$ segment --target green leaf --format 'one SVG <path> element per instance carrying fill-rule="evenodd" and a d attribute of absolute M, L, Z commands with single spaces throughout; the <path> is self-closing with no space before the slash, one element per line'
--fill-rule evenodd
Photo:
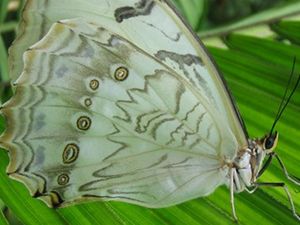
<path fill-rule="evenodd" d="M 7 13 L 7 11 L 9 0 L 1 0 L 0 3 L 0 25 L 3 23 L 6 17 Z"/>
<path fill-rule="evenodd" d="M 198 31 L 199 36 L 203 38 L 207 37 L 216 36 L 220 36 L 225 35 L 240 29 L 250 29 L 257 26 L 257 25 L 266 24 L 272 23 L 272 22 L 280 20 L 282 18 L 294 15 L 300 14 L 300 1 L 296 1 L 291 3 L 283 5 L 260 12 L 242 20 L 229 24 L 225 26 L 214 28 L 207 30 L 202 31 Z"/>
<path fill-rule="evenodd" d="M 0 60 L 0 81 L 7 81 L 9 80 L 8 75 L 8 69 L 7 54 L 7 50 L 4 43 L 3 39 L 1 35 L 3 28 L 6 26 L 4 22 L 7 15 L 7 12 L 9 0 L 1 0 L 0 3 Z"/>
<path fill-rule="evenodd" d="M 276 41 L 233 34 L 226 37 L 226 42 L 229 47 L 228 51 L 210 47 L 210 51 L 214 56 L 230 87 L 236 99 L 251 136 L 258 137 L 268 132 L 275 118 L 276 113 L 290 75 L 294 55 L 298 56 L 299 47 L 295 45 L 289 45 Z M 293 97 L 288 107 L 276 128 L 280 134 L 280 142 L 276 151 L 285 163 L 287 168 L 290 173 L 299 176 L 299 166 L 300 157 L 297 153 L 299 148 L 299 142 L 294 142 L 300 138 L 298 131 L 300 124 L 299 120 L 300 104 L 300 94 L 298 90 Z M 299 210 L 300 206 L 300 197 L 296 191 L 298 187 L 292 184 L 285 177 L 278 163 L 274 162 L 260 181 L 269 182 L 275 182 L 282 181 L 287 183 L 295 203 L 297 209 Z M 262 192 L 274 198 L 274 204 L 278 204 L 278 209 L 290 206 L 284 191 L 279 188 L 261 188 Z M 288 210 L 280 217 L 280 210 L 276 213 L 266 213 L 272 218 L 278 216 L 277 223 L 273 220 L 272 224 L 277 224 L 288 219 Z M 270 211 L 272 206 L 264 206 L 261 204 L 256 204 L 256 209 L 268 209 L 265 211 Z M 300 67 L 300 60 L 296 66 L 296 76 L 298 76 Z M 293 218 L 290 218 L 290 222 L 285 224 L 293 223 Z M 284 215 L 287 218 L 283 219 Z"/>
<path fill-rule="evenodd" d="M 300 43 L 299 30 L 299 23 L 295 21 L 282 21 L 272 25 L 273 30 L 284 39 L 289 39 L 291 43 L 287 44 L 280 41 L 264 38 L 260 38 L 237 34 L 228 35 L 225 39 L 226 49 L 210 47 L 209 51 L 213 56 L 224 76 L 233 95 L 236 100 L 251 137 L 261 137 L 268 132 L 272 124 L 287 83 L 291 70 L 294 56 L 300 59 L 300 47 L 296 43 Z M 4 202 L 24 224 L 76 224 L 80 225 L 91 224 L 128 224 L 132 225 L 155 224 L 234 224 L 231 213 L 229 190 L 225 187 L 221 187 L 208 197 L 196 199 L 177 206 L 161 209 L 150 209 L 119 202 L 94 202 L 58 209 L 50 209 L 43 203 L 31 197 L 25 187 L 21 184 L 8 178 L 5 171 L 8 161 L 7 153 L 0 150 L 0 197 Z M 243 193 L 235 194 L 236 208 L 240 224 L 254 225 L 259 224 L 299 224 L 290 211 L 290 206 L 284 191 L 279 188 L 262 188 L 253 194 Z M 276 128 L 280 134 L 280 140 L 276 151 L 281 157 L 290 173 L 300 177 L 299 161 L 300 135 L 299 130 L 300 94 L 298 90 L 293 97 Z M 212 31 L 204 35 L 224 33 L 243 27 L 259 24 L 267 24 L 275 18 L 299 12 L 300 3 L 297 3 L 280 8 L 272 9 L 231 26 Z M 298 214 L 300 210 L 300 188 L 287 180 L 278 163 L 274 161 L 260 180 L 266 182 L 283 182 L 287 184 L 293 198 Z M 177 0 L 178 5 L 196 28 L 202 16 L 203 2 L 195 0 L 191 1 Z M 1 68 L 6 68 L 6 50 L 3 43 L 0 50 Z M 296 74 L 300 73 L 300 60 L 296 64 Z M 0 122 L 0 126 L 4 127 L 3 118 Z M 250 33 L 255 29 L 249 28 Z"/>
<path fill-rule="evenodd" d="M 0 60 L 1 58 L 0 65 L 0 81 L 5 82 L 5 81 L 9 81 L 8 69 L 8 65 L 7 50 L 5 46 L 4 42 L 1 35 L 0 36 Z M 2 91 L 1 89 L 0 91 Z"/>
<path fill-rule="evenodd" d="M 190 25 L 195 29 L 196 29 L 201 21 L 203 14 L 203 13 L 205 6 L 205 1 L 203 0 L 191 0 L 187 1 L 185 0 L 174 0 L 177 4 L 177 5 L 181 10 L 183 14 L 187 19 Z"/>
<path fill-rule="evenodd" d="M 13 181 L 14 180 L 9 179 L 5 172 L 4 172 L 8 162 L 8 158 L 6 153 L 4 151 L 0 151 L 0 162 L 1 160 L 0 169 L 1 173 L 0 174 L 0 179 L 1 183 L 0 188 L 0 197 L 4 202 L 24 224 L 48 224 L 46 223 L 52 224 L 65 224 L 64 220 L 55 212 L 55 210 L 49 208 L 42 202 L 32 198 L 29 194 L 26 188 L 21 183 Z"/>
<path fill-rule="evenodd" d="M 288 21 L 284 20 L 286 21 L 281 21 L 277 23 L 271 25 L 271 28 L 276 32 L 282 36 L 282 37 L 287 39 L 297 44 L 300 44 L 300 32 L 299 34 L 300 26 L 300 22 L 298 21 Z"/>
<path fill-rule="evenodd" d="M 17 22 L 11 21 L 12 22 L 8 22 L 1 24 L 0 25 L 0 34 L 3 33 L 11 31 L 14 31 L 16 28 L 18 24 Z"/>
<path fill-rule="evenodd" d="M 0 225 L 8 225 L 8 222 L 5 218 L 2 211 L 1 213 L 0 211 Z"/>
<path fill-rule="evenodd" d="M 0 225 L 8 225 L 8 221 L 6 219 L 3 213 L 3 211 L 5 207 L 5 206 L 2 200 L 0 198 Z"/>

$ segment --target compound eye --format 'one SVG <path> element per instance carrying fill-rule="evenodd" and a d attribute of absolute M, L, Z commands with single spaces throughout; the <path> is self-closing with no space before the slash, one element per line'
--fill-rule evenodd
<path fill-rule="evenodd" d="M 271 149 L 273 147 L 275 139 L 272 137 L 268 137 L 267 139 L 266 137 L 265 144 L 265 149 Z"/>
<path fill-rule="evenodd" d="M 270 135 L 265 138 L 264 143 L 264 148 L 267 150 L 272 150 L 276 147 L 278 139 L 278 134 L 276 131 L 275 133 Z"/>

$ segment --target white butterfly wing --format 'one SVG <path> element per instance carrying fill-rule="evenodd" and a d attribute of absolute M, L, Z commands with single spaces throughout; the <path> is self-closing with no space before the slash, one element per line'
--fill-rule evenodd
<path fill-rule="evenodd" d="M 230 129 L 224 129 L 222 120 L 217 119 L 216 112 L 205 99 L 197 95 L 197 90 L 169 68 L 122 38 L 100 27 L 75 20 L 57 23 L 45 38 L 25 53 L 25 67 L 23 73 L 17 82 L 16 95 L 1 111 L 8 117 L 8 130 L 2 139 L 11 150 L 12 160 L 7 172 L 12 176 L 25 182 L 35 196 L 43 195 L 49 205 L 72 202 L 77 199 L 96 196 L 106 199 L 117 199 L 153 207 L 162 207 L 178 203 L 193 198 L 211 193 L 216 187 L 224 182 L 225 173 L 220 162 L 225 147 L 238 148 Z M 123 81 L 118 81 L 114 78 L 116 69 L 122 66 L 129 69 L 129 77 Z"/>
<path fill-rule="evenodd" d="M 15 43 L 10 52 L 10 58 L 11 76 L 14 81 L 22 71 L 23 65 L 20 52 L 24 52 L 26 49 L 39 40 L 47 33 L 51 25 L 55 22 L 62 19 L 79 18 L 98 24 L 119 35 L 125 38 L 149 54 L 164 62 L 190 83 L 196 87 L 201 96 L 210 101 L 219 112 L 219 116 L 222 116 L 230 126 L 236 137 L 240 146 L 244 148 L 247 144 L 247 140 L 241 119 L 227 90 L 222 78 L 200 42 L 175 11 L 167 0 L 112 0 L 90 0 L 86 1 L 76 0 L 72 0 L 71 4 L 69 0 L 54 1 L 56 0 L 27 0 L 23 15 L 25 25 L 21 24 L 20 31 Z"/>
<path fill-rule="evenodd" d="M 150 9 L 135 11 L 131 8 L 124 8 L 124 1 L 114 1 L 113 5 L 105 4 L 109 1 L 88 1 L 87 6 L 95 6 L 100 3 L 107 21 L 89 21 L 90 18 L 63 21 L 54 25 L 45 38 L 25 53 L 24 60 L 25 68 L 17 82 L 16 96 L 1 109 L 8 122 L 8 127 L 0 142 L 5 147 L 10 149 L 11 161 L 8 171 L 13 177 L 24 182 L 33 194 L 42 198 L 50 205 L 66 204 L 91 197 L 99 197 L 106 201 L 115 199 L 152 207 L 164 207 L 209 194 L 218 186 L 225 182 L 226 169 L 223 164 L 225 158 L 232 159 L 240 147 L 246 143 L 243 131 L 222 82 L 209 59 L 191 34 L 186 34 L 185 27 L 177 17 L 172 20 L 169 14 L 175 15 L 165 2 L 155 1 L 141 1 L 147 9 L 151 3 Z M 122 23 L 112 21 L 118 17 L 113 17 L 116 8 L 126 9 Z M 28 1 L 27 8 L 33 10 L 39 5 L 36 1 Z M 121 76 L 127 73 L 128 68 L 128 78 L 123 81 L 116 80 L 116 74 Z M 48 1 L 47 7 L 54 12 L 55 1 Z M 159 18 L 165 22 L 158 28 L 153 18 Z M 178 33 L 178 39 L 169 38 L 172 33 Z M 24 46 L 17 42 L 13 51 Z M 150 34 L 159 38 L 152 42 Z M 116 25 L 110 28 L 108 21 Z M 26 31 L 22 38 L 26 37 Z"/>

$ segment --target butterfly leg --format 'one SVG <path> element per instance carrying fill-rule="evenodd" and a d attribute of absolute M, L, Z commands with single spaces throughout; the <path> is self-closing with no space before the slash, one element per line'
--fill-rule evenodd
<path fill-rule="evenodd" d="M 265 162 L 262 167 L 259 171 L 256 177 L 257 180 L 265 171 L 269 166 L 271 163 L 274 156 L 274 152 L 273 152 L 269 154 L 268 157 L 268 158 Z"/>
<path fill-rule="evenodd" d="M 247 188 L 249 187 L 245 187 L 245 189 L 249 194 L 253 194 L 258 188 L 258 186 L 254 186 L 254 188 L 252 189 Z"/>
<path fill-rule="evenodd" d="M 294 176 L 289 174 L 287 170 L 279 156 L 275 153 L 272 154 L 275 156 L 279 163 L 287 179 L 294 183 L 294 184 L 299 185 L 300 185 L 300 179 Z"/>
<path fill-rule="evenodd" d="M 287 179 L 294 183 L 294 184 L 299 185 L 300 185 L 300 179 L 296 177 L 289 174 L 287 170 L 279 156 L 274 152 L 273 152 L 269 154 L 269 157 L 264 164 L 258 173 L 258 176 L 257 174 L 256 179 L 260 177 L 265 171 L 269 166 L 271 164 L 272 160 L 274 157 L 278 160 L 279 164 Z"/>
<path fill-rule="evenodd" d="M 297 219 L 300 221 L 300 217 L 297 215 L 295 207 L 290 193 L 286 185 L 284 184 L 286 183 L 268 183 L 262 182 L 264 183 L 255 183 L 254 186 L 255 186 L 253 190 L 255 190 L 252 193 L 259 187 L 279 187 L 283 188 L 286 193 L 287 196 L 290 203 L 291 209 L 293 214 L 296 218 Z"/>
<path fill-rule="evenodd" d="M 235 168 L 231 168 L 230 171 L 230 199 L 232 211 L 232 214 L 235 221 L 238 222 L 238 217 L 237 219 L 236 213 L 234 201 L 234 173 L 236 173 L 236 172 Z"/>

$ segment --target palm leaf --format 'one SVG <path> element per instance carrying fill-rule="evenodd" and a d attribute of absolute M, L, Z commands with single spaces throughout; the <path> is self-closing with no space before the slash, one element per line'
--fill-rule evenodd
<path fill-rule="evenodd" d="M 255 22 L 245 23 L 247 27 L 260 23 L 267 24 L 271 21 L 277 21 L 270 26 L 281 37 L 290 41 L 290 45 L 272 38 L 260 38 L 233 33 L 225 37 L 225 43 L 229 48 L 208 47 L 213 56 L 228 83 L 229 87 L 235 98 L 248 128 L 250 136 L 262 136 L 270 129 L 283 94 L 291 69 L 294 55 L 300 59 L 300 49 L 297 45 L 300 41 L 298 33 L 300 22 L 287 20 L 277 20 L 283 17 L 299 11 L 299 4 L 295 3 L 294 5 L 288 5 L 276 11 L 272 10 L 256 17 Z M 28 192 L 23 185 L 8 178 L 5 172 L 9 159 L 6 152 L 0 150 L 0 197 L 8 208 L 25 224 L 106 224 L 234 224 L 231 214 L 229 191 L 224 187 L 220 188 L 209 197 L 197 199 L 180 205 L 164 209 L 149 209 L 123 203 L 114 202 L 110 203 L 96 202 L 72 206 L 56 210 L 49 208 L 39 201 L 30 197 Z M 236 208 L 241 224 L 297 224 L 296 219 L 292 216 L 284 191 L 277 188 L 260 189 L 252 195 L 246 193 L 236 194 Z M 280 133 L 280 142 L 276 151 L 281 157 L 290 173 L 300 177 L 299 165 L 300 157 L 297 153 L 300 148 L 299 140 L 300 136 L 299 131 L 300 94 L 298 90 L 276 128 Z M 300 206 L 299 188 L 287 181 L 278 164 L 274 162 L 263 176 L 261 181 L 282 181 L 287 183 L 299 213 Z M 198 22 L 201 17 L 203 8 L 193 7 L 194 2 L 182 1 L 177 1 L 178 5 L 187 17 L 192 20 L 193 27 L 197 27 Z M 244 22 L 239 24 L 215 30 L 208 34 L 222 34 L 244 27 Z M 6 61 L 6 54 L 1 53 L 1 68 L 7 68 Z M 0 30 L 10 24 L 15 24 L 15 21 L 9 21 L 0 26 Z M 2 81 L 7 78 L 7 70 L 3 69 L 2 74 Z M 297 74 L 299 74 L 300 64 L 299 60 L 296 67 Z M 4 125 L 3 118 L 0 122 L 2 129 Z M 0 216 L 0 223 L 6 221 Z M 2 7 L 0 13 L 5 12 Z"/>
<path fill-rule="evenodd" d="M 5 206 L 3 202 L 2 201 L 1 199 L 0 201 L 0 225 L 8 225 L 8 223 L 5 217 L 4 216 L 3 212 L 5 208 Z"/>

